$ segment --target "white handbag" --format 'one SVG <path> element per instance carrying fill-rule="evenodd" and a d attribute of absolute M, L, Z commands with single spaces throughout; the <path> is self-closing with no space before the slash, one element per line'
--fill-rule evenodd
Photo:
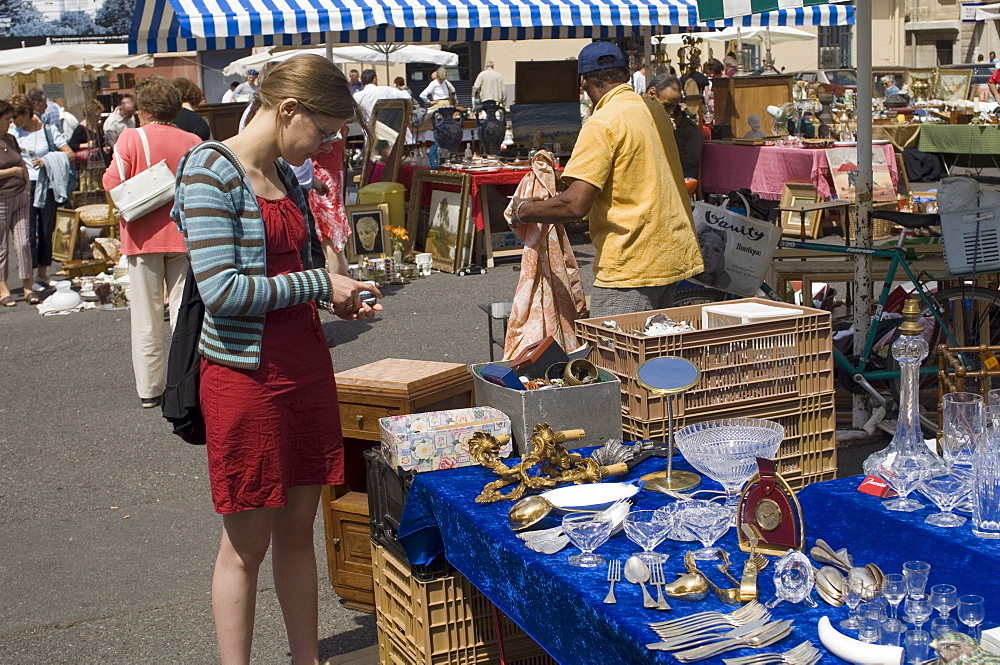
<path fill-rule="evenodd" d="M 113 155 L 123 182 L 108 192 L 119 215 L 126 222 L 132 222 L 165 204 L 173 200 L 175 189 L 175 175 L 167 165 L 166 160 L 162 160 L 155 165 L 151 165 L 148 141 L 143 128 L 137 128 L 143 146 L 147 169 L 126 180 L 123 165 L 117 152 Z"/>

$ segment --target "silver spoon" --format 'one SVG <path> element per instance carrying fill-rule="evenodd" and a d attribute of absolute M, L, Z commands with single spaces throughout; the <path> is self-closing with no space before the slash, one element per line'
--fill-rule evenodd
<path fill-rule="evenodd" d="M 628 582 L 635 584 L 639 584 L 642 590 L 644 608 L 656 608 L 656 602 L 649 593 L 644 584 L 649 579 L 651 574 L 647 565 L 638 556 L 631 556 L 626 562 L 624 570 L 625 577 Z"/>

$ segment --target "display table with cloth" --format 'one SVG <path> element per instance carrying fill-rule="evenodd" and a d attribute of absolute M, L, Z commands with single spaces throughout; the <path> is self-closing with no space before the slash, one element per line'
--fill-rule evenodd
<path fill-rule="evenodd" d="M 442 549 L 450 563 L 559 662 L 573 665 L 621 663 L 677 663 L 667 652 L 647 650 L 646 644 L 659 641 L 646 623 L 673 619 L 706 610 L 732 611 L 713 595 L 698 603 L 669 599 L 672 612 L 643 609 L 640 588 L 623 580 L 616 587 L 617 604 L 604 604 L 606 567 L 582 568 L 568 566 L 567 558 L 580 551 L 572 545 L 551 556 L 531 551 L 506 525 L 510 501 L 477 505 L 473 499 L 495 475 L 488 469 L 475 466 L 416 475 L 405 504 L 399 535 L 412 563 L 422 563 Z M 875 562 L 887 572 L 899 572 L 905 560 L 922 559 L 932 562 L 930 584 L 955 583 L 960 594 L 977 593 L 987 598 L 987 628 L 1000 619 L 1000 582 L 993 573 L 1000 567 L 1000 552 L 995 543 L 973 537 L 968 526 L 948 530 L 923 524 L 927 509 L 911 514 L 886 512 L 879 499 L 856 492 L 861 476 L 811 485 L 800 492 L 809 546 L 817 536 L 826 539 L 834 548 L 847 547 L 859 563 Z M 821 648 L 815 627 L 821 616 L 829 616 L 835 625 L 846 616 L 847 607 L 834 608 L 818 600 L 817 608 L 782 603 L 771 611 L 775 619 L 793 619 L 795 627 L 790 636 L 763 651 L 781 653 L 806 640 Z M 667 540 L 655 549 L 670 556 L 663 568 L 668 582 L 683 569 L 683 553 L 700 545 Z M 623 561 L 639 549 L 622 531 L 596 550 L 598 554 Z M 732 554 L 732 572 L 738 578 L 747 555 L 738 550 L 734 528 L 716 543 Z M 758 579 L 762 603 L 773 597 L 774 556 Z M 645 490 L 639 494 L 636 509 L 654 509 L 674 500 Z M 635 480 L 644 474 L 664 468 L 664 459 L 644 461 L 622 480 Z M 715 562 L 701 562 L 698 567 L 722 587 L 733 587 L 715 568 Z M 721 663 L 721 659 L 758 652 L 744 648 L 701 663 Z M 556 527 L 559 518 L 549 515 L 536 528 Z M 823 663 L 844 662 L 823 650 Z M 702 488 L 719 488 L 713 481 L 704 480 Z M 690 469 L 678 456 L 675 468 Z"/>
<path fill-rule="evenodd" d="M 834 199 L 834 191 L 825 150 L 771 146 L 751 146 L 711 142 L 706 142 L 702 151 L 701 184 L 704 192 L 723 194 L 742 188 L 748 188 L 765 199 L 779 201 L 782 196 L 784 184 L 790 182 L 810 182 L 816 190 L 820 200 Z M 883 149 L 892 178 L 893 185 L 897 186 L 898 174 L 893 145 L 886 144 L 873 147 Z"/>
<path fill-rule="evenodd" d="M 955 166 L 965 166 L 975 168 L 998 167 L 997 156 L 1000 152 L 1000 125 L 958 125 L 927 123 L 922 126 L 917 147 L 920 151 L 942 155 L 948 173 Z"/>
<path fill-rule="evenodd" d="M 922 125 L 918 123 L 904 123 L 900 124 L 873 125 L 872 140 L 889 140 L 896 150 L 902 152 L 904 149 L 916 147 Z"/>

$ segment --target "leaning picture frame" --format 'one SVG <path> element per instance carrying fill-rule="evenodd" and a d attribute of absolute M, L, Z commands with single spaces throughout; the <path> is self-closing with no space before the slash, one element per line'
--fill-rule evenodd
<path fill-rule="evenodd" d="M 469 203 L 471 180 L 468 174 L 462 173 L 416 169 L 414 173 L 410 195 L 410 203 L 407 228 L 412 250 L 431 253 L 433 267 L 444 272 L 456 273 L 471 258 L 474 232 L 470 233 L 471 217 L 469 213 Z"/>
<path fill-rule="evenodd" d="M 780 223 L 783 235 L 814 238 L 818 237 L 821 219 L 822 211 L 818 210 L 801 213 L 783 210 L 781 214 Z M 812 203 L 816 203 L 819 199 L 816 189 L 810 182 L 786 182 L 783 187 L 779 208 L 787 208 Z"/>
<path fill-rule="evenodd" d="M 52 253 L 52 258 L 62 263 L 73 260 L 79 226 L 79 219 L 76 211 L 59 207 L 56 212 L 54 228 L 51 241 Z"/>
<path fill-rule="evenodd" d="M 376 204 L 361 204 L 349 205 L 345 207 L 351 230 L 351 234 L 344 248 L 346 260 L 351 264 L 356 263 L 363 258 L 378 258 L 392 253 L 386 228 L 389 222 L 388 204 L 384 203 Z"/>
<path fill-rule="evenodd" d="M 933 98 L 948 101 L 966 100 L 969 96 L 973 73 L 971 69 L 965 70 L 943 70 L 939 69 L 935 81 Z"/>

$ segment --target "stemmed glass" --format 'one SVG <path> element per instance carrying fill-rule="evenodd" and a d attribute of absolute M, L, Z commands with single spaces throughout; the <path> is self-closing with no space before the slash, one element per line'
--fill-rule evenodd
<path fill-rule="evenodd" d="M 734 511 L 729 509 L 728 505 L 721 505 L 712 501 L 704 500 L 692 500 L 684 503 L 679 515 L 682 523 L 698 541 L 702 543 L 702 548 L 693 551 L 693 555 L 696 560 L 709 560 L 718 558 L 719 549 L 711 546 L 727 532 L 731 525 L 734 515 Z"/>
<path fill-rule="evenodd" d="M 861 601 L 863 590 L 863 582 L 858 578 L 848 578 L 845 598 L 845 603 L 849 609 L 848 617 L 840 622 L 840 627 L 852 630 L 860 629 L 861 623 L 857 615 L 857 609 Z"/>
<path fill-rule="evenodd" d="M 904 604 L 904 610 L 907 620 L 914 624 L 915 628 L 919 631 L 932 614 L 932 610 L 929 597 L 925 594 L 914 594 L 907 597 Z"/>
<path fill-rule="evenodd" d="M 953 509 L 967 499 L 971 491 L 971 483 L 966 474 L 953 472 L 934 478 L 927 478 L 922 481 L 920 488 L 922 493 L 930 499 L 941 512 L 930 515 L 925 519 L 926 523 L 941 527 L 955 527 L 960 526 L 966 522 L 967 518 L 951 513 Z"/>
<path fill-rule="evenodd" d="M 955 586 L 947 584 L 934 585 L 931 589 L 931 603 L 934 609 L 938 610 L 941 618 L 948 618 L 950 611 L 958 605 L 957 591 Z"/>
<path fill-rule="evenodd" d="M 920 459 L 913 456 L 898 455 L 892 460 L 887 459 L 878 470 L 879 475 L 884 479 L 899 496 L 888 501 L 883 502 L 883 506 L 889 511 L 912 512 L 921 509 L 924 505 L 913 499 L 909 499 L 908 495 L 919 486 L 926 470 Z"/>
<path fill-rule="evenodd" d="M 633 510 L 626 515 L 624 522 L 624 529 L 629 539 L 642 548 L 643 552 L 633 554 L 648 564 L 661 563 L 667 560 L 668 556 L 664 554 L 652 552 L 666 538 L 671 524 L 655 516 L 656 510 Z"/>
<path fill-rule="evenodd" d="M 971 465 L 971 456 L 980 448 L 985 432 L 985 413 L 983 396 L 975 393 L 961 392 L 954 392 L 943 395 L 942 421 L 943 425 L 942 450 L 945 460 L 950 464 Z"/>
<path fill-rule="evenodd" d="M 969 627 L 969 634 L 978 642 L 980 637 L 979 632 L 979 626 L 983 621 L 985 616 L 984 597 L 977 595 L 963 595 L 958 600 L 958 616 L 962 623 Z"/>
<path fill-rule="evenodd" d="M 923 561 L 906 561 L 903 566 L 903 572 L 908 595 L 923 595 L 925 591 L 927 581 L 929 576 L 930 564 Z"/>
<path fill-rule="evenodd" d="M 955 619 L 951 618 L 938 617 L 931 621 L 931 627 L 930 631 L 933 637 L 936 638 L 947 633 L 958 631 L 958 623 Z"/>
<path fill-rule="evenodd" d="M 604 544 L 610 536 L 614 524 L 612 516 L 601 513 L 585 513 L 581 514 L 570 514 L 563 517 L 562 524 L 563 531 L 572 542 L 581 550 L 581 554 L 570 556 L 568 562 L 570 566 L 591 567 L 601 566 L 605 564 L 605 557 L 592 553 L 596 548 Z"/>
<path fill-rule="evenodd" d="M 906 587 L 904 575 L 897 573 L 891 573 L 884 576 L 882 589 L 884 597 L 892 608 L 891 617 L 887 622 L 893 626 L 901 623 L 898 619 L 898 607 L 906 595 Z"/>

